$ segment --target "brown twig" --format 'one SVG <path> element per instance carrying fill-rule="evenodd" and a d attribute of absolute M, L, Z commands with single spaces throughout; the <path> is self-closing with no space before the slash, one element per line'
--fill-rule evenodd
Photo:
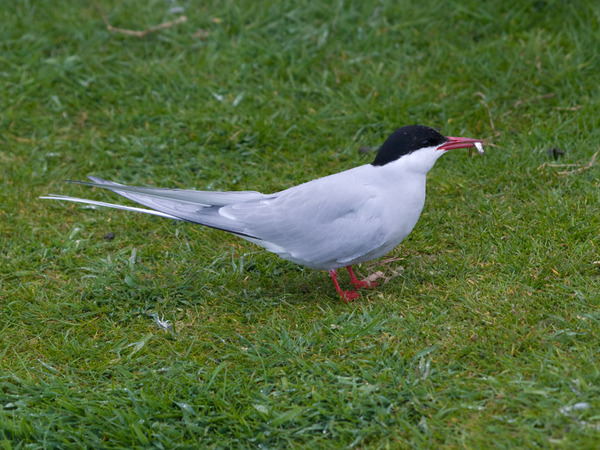
<path fill-rule="evenodd" d="M 577 105 L 579 106 L 571 107 L 557 107 L 553 108 L 556 110 L 565 111 L 576 111 L 584 107 L 581 105 Z"/>
<path fill-rule="evenodd" d="M 586 170 L 590 169 L 594 164 L 597 157 L 600 152 L 600 150 L 593 154 L 591 160 L 586 165 L 576 164 L 556 164 L 544 163 L 538 167 L 538 171 L 547 166 L 555 168 L 564 167 L 562 168 L 571 167 L 577 167 L 576 169 L 572 170 L 557 172 L 557 175 L 567 175 L 577 173 L 581 173 Z"/>
<path fill-rule="evenodd" d="M 18 142 L 27 143 L 32 143 L 35 141 L 32 139 L 19 137 L 9 133 L 6 134 Z"/>
<path fill-rule="evenodd" d="M 381 280 L 381 284 L 387 284 L 391 280 L 396 277 L 400 276 L 404 269 L 401 265 L 394 268 L 391 267 L 394 262 L 399 262 L 405 258 L 391 257 L 380 261 L 375 262 L 366 265 L 366 270 L 370 272 L 375 266 L 385 266 L 386 270 L 385 272 L 380 270 L 372 273 L 367 277 L 363 279 L 371 283 Z"/>
<path fill-rule="evenodd" d="M 597 151 L 598 152 L 594 153 L 589 163 L 574 170 L 558 172 L 558 175 L 566 175 L 576 173 L 580 173 L 591 168 L 595 162 L 597 156 L 599 152 Z"/>
<path fill-rule="evenodd" d="M 104 12 L 97 2 L 95 0 L 94 2 L 108 31 L 119 33 L 130 36 L 133 36 L 141 38 L 151 33 L 164 29 L 170 28 L 179 24 L 187 21 L 187 16 L 182 16 L 172 21 L 166 22 L 156 26 L 141 31 L 125 29 L 112 26 L 108 20 Z"/>

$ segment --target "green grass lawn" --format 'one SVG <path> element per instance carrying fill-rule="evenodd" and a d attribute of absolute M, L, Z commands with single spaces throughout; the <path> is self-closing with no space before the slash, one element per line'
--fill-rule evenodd
<path fill-rule="evenodd" d="M 188 21 L 141 38 L 108 31 L 93 2 L 22 1 L 1 8 L 0 39 L 0 448 L 194 448 L 354 447 L 359 448 L 598 448 L 600 439 L 600 162 L 588 165 L 600 146 L 600 4 L 596 1 L 297 1 L 98 1 L 113 26 L 140 31 L 186 14 Z M 371 161 L 375 154 L 358 152 L 362 146 L 377 148 L 395 128 L 417 122 L 451 135 L 484 138 L 490 143 L 483 158 L 457 149 L 444 156 L 429 175 L 426 207 L 414 233 L 386 258 L 357 268 L 362 275 L 381 270 L 390 280 L 354 303 L 342 304 L 326 273 L 301 268 L 223 232 L 149 216 L 37 199 L 50 192 L 119 202 L 117 195 L 59 182 L 94 175 L 129 184 L 202 189 L 274 191 Z"/>

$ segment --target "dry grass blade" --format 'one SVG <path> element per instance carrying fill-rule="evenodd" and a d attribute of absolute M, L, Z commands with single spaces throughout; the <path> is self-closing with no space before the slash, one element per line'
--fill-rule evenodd
<path fill-rule="evenodd" d="M 161 30 L 170 28 L 187 21 L 187 16 L 181 16 L 176 19 L 172 21 L 166 22 L 156 26 L 143 30 L 133 30 L 120 28 L 112 26 L 108 20 L 104 12 L 97 2 L 94 2 L 97 8 L 108 31 L 141 38 L 147 35 Z"/>
<path fill-rule="evenodd" d="M 554 164 L 544 163 L 537 168 L 540 170 L 546 166 L 556 168 L 562 167 L 565 168 L 567 167 L 576 168 L 576 169 L 557 172 L 557 175 L 567 175 L 576 173 L 580 173 L 591 168 L 594 164 L 598 154 L 600 151 L 593 154 L 591 159 L 586 165 L 567 163 L 569 164 Z"/>
<path fill-rule="evenodd" d="M 381 284 L 386 284 L 394 278 L 399 277 L 404 270 L 403 266 L 396 266 L 392 268 L 392 264 L 401 261 L 405 258 L 392 257 L 386 259 L 369 264 L 366 265 L 366 270 L 372 273 L 367 277 L 363 279 L 371 283 L 375 282 L 379 280 L 383 280 Z M 386 270 L 385 272 L 380 270 L 373 272 L 372 271 L 375 266 L 385 266 Z"/>
<path fill-rule="evenodd" d="M 594 153 L 589 163 L 574 170 L 558 172 L 558 175 L 567 175 L 575 173 L 580 173 L 591 168 L 594 164 L 597 156 L 599 152 L 597 151 L 598 152 Z M 550 165 L 556 167 L 561 166 L 559 165 Z"/>

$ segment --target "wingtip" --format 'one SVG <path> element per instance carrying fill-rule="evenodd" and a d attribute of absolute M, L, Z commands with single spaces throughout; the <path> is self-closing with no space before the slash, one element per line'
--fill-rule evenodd
<path fill-rule="evenodd" d="M 98 177 L 92 176 L 88 176 L 87 178 L 92 181 L 67 180 L 60 180 L 62 182 L 87 186 L 93 187 L 122 186 L 121 184 L 102 179 Z"/>
<path fill-rule="evenodd" d="M 89 182 L 76 180 L 61 180 L 61 182 L 65 182 L 65 183 L 81 185 L 88 186 L 94 186 L 94 184 Z"/>
<path fill-rule="evenodd" d="M 92 180 L 93 183 L 97 185 L 108 186 L 123 186 L 122 184 L 111 181 L 106 180 L 99 177 L 92 176 L 88 176 L 88 179 Z"/>

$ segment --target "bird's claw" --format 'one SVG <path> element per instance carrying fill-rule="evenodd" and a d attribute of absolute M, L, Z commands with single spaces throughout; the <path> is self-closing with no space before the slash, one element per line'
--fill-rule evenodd
<path fill-rule="evenodd" d="M 376 287 L 378 283 L 364 280 L 358 280 L 354 281 L 351 281 L 351 284 L 355 286 L 357 288 L 361 288 L 372 289 Z"/>
<path fill-rule="evenodd" d="M 360 297 L 360 293 L 359 295 L 358 292 L 354 291 L 340 291 L 339 293 L 342 301 L 345 303 L 351 302 L 356 299 Z"/>

